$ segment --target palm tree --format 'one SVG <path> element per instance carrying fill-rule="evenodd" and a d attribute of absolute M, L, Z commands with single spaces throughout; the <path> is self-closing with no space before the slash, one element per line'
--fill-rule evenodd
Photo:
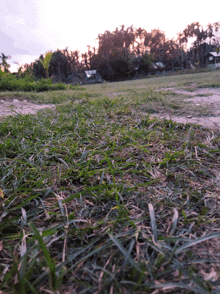
<path fill-rule="evenodd" d="M 49 68 L 51 59 L 53 54 L 52 51 L 50 51 L 46 53 L 44 58 L 42 61 L 40 58 L 40 61 L 44 68 L 46 73 L 47 77 L 49 77 Z"/>
<path fill-rule="evenodd" d="M 3 54 L 5 53 L 1 53 L 2 55 L 1 54 L 0 59 L 2 59 L 1 65 L 3 66 L 4 70 L 4 72 L 9 72 L 8 68 L 11 66 L 7 63 L 7 61 L 6 60 L 11 58 L 11 56 L 7 56 Z"/>
<path fill-rule="evenodd" d="M 135 30 L 135 43 L 137 43 L 137 45 L 135 47 L 135 53 L 139 54 L 138 55 L 142 52 L 143 54 L 144 50 L 144 46 L 145 47 L 144 43 L 145 39 L 145 34 L 147 34 L 147 32 L 145 30 L 140 27 L 139 28 Z"/>

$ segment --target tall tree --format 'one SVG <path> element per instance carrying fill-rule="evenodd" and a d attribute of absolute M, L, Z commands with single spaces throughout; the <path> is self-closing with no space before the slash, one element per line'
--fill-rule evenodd
<path fill-rule="evenodd" d="M 42 59 L 43 61 L 43 55 L 39 55 L 41 56 L 39 58 L 34 61 L 36 62 L 31 63 L 31 67 L 33 72 L 33 74 L 37 79 L 46 78 L 46 73 L 41 61 Z"/>
<path fill-rule="evenodd" d="M 125 29 L 125 25 L 121 25 L 121 29 L 117 28 L 113 32 L 107 31 L 106 30 L 104 34 L 99 34 L 98 37 L 99 46 L 98 51 L 98 55 L 107 58 L 115 51 L 119 52 L 119 51 L 123 52 L 127 51 L 123 49 L 126 49 L 130 51 L 130 47 L 134 45 L 135 39 L 135 33 L 133 27 L 134 26 L 131 26 Z"/>
<path fill-rule="evenodd" d="M 85 68 L 88 69 L 89 69 L 88 60 L 88 54 L 85 52 L 86 53 L 82 54 L 82 65 L 85 65 Z"/>
<path fill-rule="evenodd" d="M 220 28 L 220 23 L 218 22 L 214 23 L 210 23 L 205 27 L 207 27 L 205 30 L 199 22 L 194 22 L 190 24 L 182 31 L 184 32 L 179 33 L 178 38 L 180 44 L 187 44 L 189 41 L 194 39 L 194 41 L 192 41 L 192 48 L 189 53 L 191 60 L 192 61 L 198 65 L 200 64 L 200 65 L 204 66 L 205 64 L 205 56 L 211 49 L 211 43 L 215 44 L 217 47 L 218 37 L 218 32 Z M 208 42 L 210 44 L 205 44 Z"/>
<path fill-rule="evenodd" d="M 145 37 L 144 44 L 147 49 L 150 50 L 151 56 L 152 54 L 156 62 L 157 61 L 163 61 L 163 46 L 166 40 L 165 33 L 158 28 L 158 29 L 151 30 L 151 32 L 150 33 L 146 32 L 145 35 Z"/>
<path fill-rule="evenodd" d="M 220 45 L 220 22 L 216 22 L 212 24 L 211 23 L 212 29 L 212 31 L 211 40 L 216 47 L 218 48 Z"/>
<path fill-rule="evenodd" d="M 185 56 L 184 51 L 182 47 L 178 42 L 177 40 L 172 39 L 170 40 L 166 40 L 162 48 L 163 48 L 163 62 L 165 66 L 166 70 L 173 70 L 176 68 L 183 68 L 184 66 L 184 62 Z"/>
<path fill-rule="evenodd" d="M 59 81 L 65 81 L 65 80 L 68 76 L 69 69 L 68 66 L 69 65 L 67 59 L 63 51 L 58 49 L 57 51 L 53 52 L 50 68 L 50 74 L 51 76 L 55 76 L 57 77 Z"/>
<path fill-rule="evenodd" d="M 146 31 L 140 27 L 139 28 L 135 30 L 135 39 L 136 47 L 134 48 L 134 52 L 139 55 L 139 54 L 144 52 L 144 48 L 145 46 L 144 44 Z"/>

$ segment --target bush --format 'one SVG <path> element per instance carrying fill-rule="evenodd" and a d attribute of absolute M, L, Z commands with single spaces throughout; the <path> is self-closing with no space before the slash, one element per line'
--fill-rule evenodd
<path fill-rule="evenodd" d="M 52 90 L 65 90 L 66 89 L 66 85 L 63 83 L 60 82 L 52 85 Z"/>
<path fill-rule="evenodd" d="M 6 73 L 2 71 L 1 66 L 0 67 L 0 80 Z"/>
<path fill-rule="evenodd" d="M 0 90 L 5 91 L 11 91 L 15 90 L 13 91 L 19 90 L 19 86 L 16 81 L 16 77 L 15 77 L 10 74 L 6 74 L 2 76 L 0 82 Z"/>
<path fill-rule="evenodd" d="M 34 89 L 34 79 L 30 77 L 26 76 L 24 77 L 19 79 L 17 78 L 15 83 L 17 86 L 17 90 L 28 92 L 29 91 L 33 91 Z"/>
<path fill-rule="evenodd" d="M 1 77 L 0 82 L 0 90 L 5 91 L 30 91 L 34 90 L 34 84 L 33 86 L 34 79 L 26 76 L 23 78 L 17 79 L 16 76 L 13 75 L 9 73 Z"/>
<path fill-rule="evenodd" d="M 66 85 L 62 83 L 52 84 L 52 79 L 48 78 L 49 79 L 43 79 L 36 81 L 34 78 L 27 76 L 20 78 L 18 78 L 10 73 L 3 75 L 0 76 L 0 91 L 26 91 L 24 92 L 34 91 L 39 92 L 51 90 L 62 90 L 66 89 Z"/>
<path fill-rule="evenodd" d="M 42 79 L 38 80 L 35 84 L 35 90 L 38 92 L 47 91 L 51 89 L 52 87 L 52 80 L 50 79 Z"/>

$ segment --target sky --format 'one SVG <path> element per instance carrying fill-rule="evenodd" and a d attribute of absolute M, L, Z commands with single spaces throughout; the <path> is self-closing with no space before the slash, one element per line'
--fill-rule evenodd
<path fill-rule="evenodd" d="M 18 62 L 20 65 L 33 62 L 42 54 L 44 55 L 47 51 L 54 51 L 68 47 L 69 50 L 78 50 L 83 53 L 87 51 L 87 45 L 95 46 L 98 34 L 103 34 L 106 30 L 113 31 L 122 24 L 126 27 L 133 25 L 136 28 L 141 27 L 148 31 L 158 28 L 165 32 L 167 38 L 175 38 L 177 33 L 183 31 L 189 23 L 198 21 L 204 27 L 209 23 L 220 21 L 220 13 L 219 15 L 220 4 L 219 0 L 213 0 L 210 2 L 198 0 L 187 0 L 183 1 L 169 0 L 138 0 L 134 1 L 128 0 L 113 0 L 109 1 L 103 0 L 29 0 L 1 0 L 0 11 L 0 52 L 12 57 L 8 62 L 11 66 L 9 71 L 17 71 L 17 65 L 13 62 Z"/>

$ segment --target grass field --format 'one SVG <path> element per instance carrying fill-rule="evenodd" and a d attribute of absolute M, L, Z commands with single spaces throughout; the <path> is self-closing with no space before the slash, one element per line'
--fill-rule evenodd
<path fill-rule="evenodd" d="M 41 103 L 56 103 L 56 110 L 42 110 L 36 115 L 20 115 L 0 119 L 0 293 L 154 293 L 220 293 L 220 131 L 207 129 L 197 125 L 178 124 L 171 120 L 160 120 L 149 116 L 162 111 L 172 114 L 186 114 L 193 109 L 189 104 L 184 103 L 185 96 L 176 97 L 172 91 L 163 91 L 164 87 L 183 88 L 193 91 L 197 87 L 220 87 L 220 70 L 205 73 L 171 76 L 113 83 L 82 86 L 72 90 L 36 93 L 18 92 L 1 92 L 0 96 L 5 98 L 18 97 Z"/>

